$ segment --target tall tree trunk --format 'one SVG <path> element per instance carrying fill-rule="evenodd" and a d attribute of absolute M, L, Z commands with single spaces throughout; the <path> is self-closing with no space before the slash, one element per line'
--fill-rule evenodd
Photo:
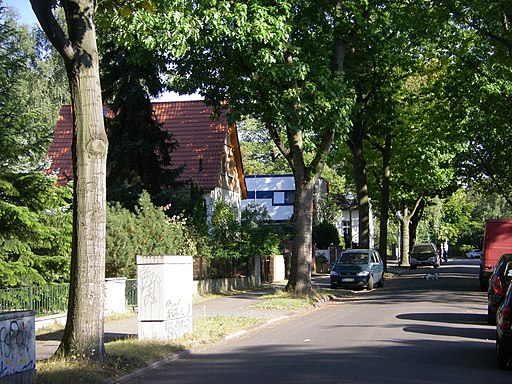
<path fill-rule="evenodd" d="M 370 247 L 369 218 L 369 201 L 367 180 L 366 171 L 366 162 L 364 156 L 363 142 L 364 138 L 364 126 L 361 124 L 356 122 L 353 126 L 352 131 L 352 138 L 350 143 L 350 147 L 353 155 L 356 188 L 359 213 L 359 242 L 358 247 L 362 249 Z"/>
<path fill-rule="evenodd" d="M 411 218 L 410 225 L 410 232 L 409 249 L 412 249 L 417 239 L 417 232 L 418 226 L 423 214 L 425 206 L 425 199 L 421 199 L 420 204 L 419 202 L 418 207 L 415 211 Z"/>
<path fill-rule="evenodd" d="M 65 9 L 68 35 L 60 28 L 52 13 L 52 1 L 31 0 L 32 7 L 43 29 L 51 42 L 64 59 L 70 84 L 73 115 L 73 160 L 74 182 L 73 219 L 74 224 L 71 266 L 71 277 L 67 321 L 62 340 L 56 354 L 69 356 L 73 355 L 97 359 L 103 359 L 106 355 L 104 345 L 104 287 L 105 265 L 106 189 L 106 161 L 108 144 L 104 126 L 98 59 L 94 21 L 94 0 L 68 0 L 62 3 Z"/>
<path fill-rule="evenodd" d="M 410 236 L 410 221 L 413 216 L 418 208 L 423 198 L 416 199 L 415 205 L 412 211 L 410 211 L 406 203 L 403 209 L 403 213 L 399 214 L 398 217 L 400 221 L 401 227 L 401 265 L 406 266 L 410 266 L 409 256 Z"/>
<path fill-rule="evenodd" d="M 406 207 L 402 220 L 400 221 L 401 231 L 401 258 L 400 256 L 402 266 L 410 266 L 409 253 L 409 242 L 410 234 L 409 230 L 410 216 L 409 216 Z"/>
<path fill-rule="evenodd" d="M 387 244 L 388 228 L 390 197 L 390 187 L 391 165 L 391 148 L 392 134 L 387 134 L 384 147 L 379 148 L 382 154 L 382 172 L 381 195 L 381 211 L 380 224 L 379 251 L 384 263 L 385 270 L 387 270 Z"/>
<path fill-rule="evenodd" d="M 309 295 L 311 291 L 312 245 L 312 225 L 314 182 L 305 180 L 305 175 L 295 171 L 295 187 L 296 185 L 294 208 L 293 242 L 290 277 L 285 290 L 292 291 L 299 295 Z"/>

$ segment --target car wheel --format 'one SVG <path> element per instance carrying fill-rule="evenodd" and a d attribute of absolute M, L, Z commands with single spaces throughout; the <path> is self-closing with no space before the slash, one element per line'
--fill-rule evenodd
<path fill-rule="evenodd" d="M 500 342 L 498 338 L 497 337 L 496 345 L 496 349 L 498 368 L 501 369 L 507 369 L 511 357 L 509 353 L 506 349 L 504 349 Z"/>
<path fill-rule="evenodd" d="M 384 278 L 383 276 L 377 285 L 382 288 L 383 286 L 384 288 Z"/>
<path fill-rule="evenodd" d="M 336 289 L 337 287 L 335 284 L 331 283 L 330 286 L 331 289 Z"/>
<path fill-rule="evenodd" d="M 367 286 L 367 289 L 371 291 L 372 289 L 373 291 L 374 285 L 374 280 L 373 275 L 370 275 Z"/>
<path fill-rule="evenodd" d="M 492 310 L 490 306 L 488 306 L 487 317 L 487 324 L 490 325 L 496 325 L 496 316 L 494 312 Z"/>

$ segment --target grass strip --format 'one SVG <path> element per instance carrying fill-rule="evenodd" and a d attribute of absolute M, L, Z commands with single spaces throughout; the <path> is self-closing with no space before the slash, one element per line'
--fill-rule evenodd
<path fill-rule="evenodd" d="M 37 362 L 37 384 L 44 384 L 97 384 L 121 376 L 182 351 L 214 343 L 237 331 L 250 328 L 266 320 L 254 317 L 234 316 L 213 316 L 194 320 L 193 332 L 175 340 L 169 341 L 142 341 L 132 337 L 107 343 L 105 345 L 108 357 L 105 362 L 98 362 L 77 358 L 53 358 L 45 362 Z"/>

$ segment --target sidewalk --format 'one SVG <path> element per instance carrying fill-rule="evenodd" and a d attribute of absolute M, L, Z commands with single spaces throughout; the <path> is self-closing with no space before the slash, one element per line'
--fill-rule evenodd
<path fill-rule="evenodd" d="M 275 292 L 275 287 L 269 287 L 264 289 L 258 289 L 234 295 L 223 296 L 213 299 L 201 301 L 193 305 L 193 318 L 207 317 L 218 315 L 247 316 L 266 318 L 271 321 L 291 316 L 303 311 L 301 310 L 264 310 L 252 309 L 251 307 L 261 302 L 261 296 Z M 137 314 L 120 320 L 105 322 L 105 342 L 123 338 L 136 336 L 138 332 L 138 322 Z M 41 335 L 36 337 L 36 356 L 37 360 L 46 360 L 54 353 L 60 342 L 62 331 L 53 333 Z"/>

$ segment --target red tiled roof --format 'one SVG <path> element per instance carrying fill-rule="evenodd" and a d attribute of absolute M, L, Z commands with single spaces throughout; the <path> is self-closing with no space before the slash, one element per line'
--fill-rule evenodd
<path fill-rule="evenodd" d="M 206 191 L 211 190 L 218 186 L 218 180 L 228 125 L 225 116 L 215 119 L 211 118 L 212 108 L 208 106 L 202 101 L 185 101 L 181 102 L 154 102 L 153 107 L 157 120 L 163 124 L 163 129 L 172 133 L 179 146 L 171 155 L 174 168 L 185 164 L 184 170 L 180 177 L 181 181 L 191 179 L 197 183 Z M 58 171 L 58 183 L 63 184 L 72 179 L 72 160 L 71 153 L 72 131 L 72 117 L 70 105 L 65 105 L 61 108 L 55 129 L 54 140 L 46 156 L 52 160 L 50 171 Z"/>

